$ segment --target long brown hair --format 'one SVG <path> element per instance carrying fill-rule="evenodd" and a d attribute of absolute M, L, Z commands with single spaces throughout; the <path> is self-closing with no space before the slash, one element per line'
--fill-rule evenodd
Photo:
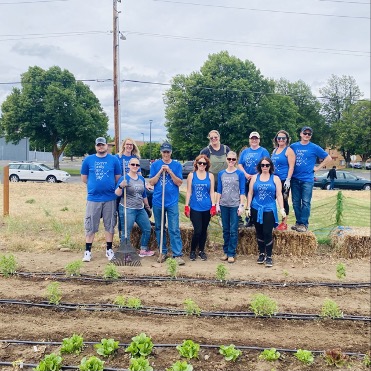
<path fill-rule="evenodd" d="M 270 157 L 263 157 L 259 162 L 257 165 L 257 172 L 258 170 L 259 174 L 262 174 L 262 170 L 261 165 L 262 161 L 268 161 L 270 165 L 269 170 L 269 172 L 271 175 L 274 174 L 274 165 Z"/>

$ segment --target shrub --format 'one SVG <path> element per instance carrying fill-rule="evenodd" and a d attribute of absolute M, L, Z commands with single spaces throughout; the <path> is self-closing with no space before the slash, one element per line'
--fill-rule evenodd
<path fill-rule="evenodd" d="M 274 300 L 263 294 L 257 294 L 253 296 L 253 299 L 250 305 L 251 310 L 254 312 L 255 316 L 262 316 L 266 315 L 270 316 L 274 315 L 277 311 L 278 309 L 277 304 Z"/>

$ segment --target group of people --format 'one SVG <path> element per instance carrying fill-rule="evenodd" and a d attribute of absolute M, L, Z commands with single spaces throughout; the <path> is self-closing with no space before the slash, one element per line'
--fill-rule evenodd
<path fill-rule="evenodd" d="M 249 146 L 241 151 L 239 156 L 226 145 L 220 143 L 220 134 L 216 129 L 208 133 L 209 145 L 201 151 L 194 161 L 194 170 L 188 174 L 184 213 L 191 220 L 194 230 L 191 242 L 190 260 L 207 260 L 205 249 L 208 227 L 212 216 L 220 213 L 223 230 L 223 253 L 221 260 L 235 263 L 238 238 L 238 229 L 242 216 L 246 215 L 247 226 L 255 226 L 258 248 L 258 263 L 270 268 L 273 264 L 272 258 L 273 244 L 273 229 L 286 230 L 289 211 L 288 197 L 291 188 L 292 199 L 296 222 L 291 228 L 299 232 L 304 232 L 308 230 L 314 176 L 314 172 L 325 166 L 332 159 L 322 148 L 310 141 L 313 133 L 311 127 L 302 127 L 300 134 L 301 140 L 290 145 L 290 135 L 284 130 L 280 130 L 273 139 L 274 149 L 271 156 L 266 148 L 260 147 L 260 134 L 254 130 L 249 136 Z M 166 218 L 172 254 L 180 266 L 184 264 L 179 224 L 179 190 L 183 180 L 180 162 L 172 160 L 172 145 L 166 142 L 160 146 L 161 158 L 151 165 L 148 185 L 140 173 L 140 153 L 134 141 L 129 138 L 123 141 L 122 149 L 115 157 L 107 152 L 107 144 L 104 138 L 96 138 L 96 154 L 88 156 L 82 164 L 81 173 L 82 180 L 87 184 L 88 194 L 85 221 L 86 247 L 83 261 L 90 261 L 92 244 L 102 216 L 106 234 L 107 251 L 106 255 L 109 260 L 113 257 L 112 243 L 116 217 L 116 210 L 118 209 L 121 238 L 130 238 L 130 231 L 136 221 L 142 232 L 139 256 L 143 257 L 155 255 L 148 247 L 151 229 L 149 218 L 153 209 L 156 237 L 159 247 L 162 240 L 162 249 L 157 262 L 163 262 L 169 257 L 165 230 Z M 316 167 L 317 158 L 324 160 Z M 151 197 L 151 203 L 146 195 L 149 190 Z M 279 220 L 278 211 L 283 218 Z"/>

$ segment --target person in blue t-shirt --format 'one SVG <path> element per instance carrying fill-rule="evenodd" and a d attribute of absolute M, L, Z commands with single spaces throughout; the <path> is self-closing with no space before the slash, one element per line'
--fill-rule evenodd
<path fill-rule="evenodd" d="M 314 172 L 319 170 L 332 160 L 331 156 L 319 146 L 310 142 L 313 132 L 311 127 L 306 126 L 301 129 L 300 135 L 301 140 L 291 145 L 291 147 L 295 154 L 296 160 L 292 177 L 291 182 L 292 199 L 294 211 L 296 219 L 296 224 L 290 228 L 299 232 L 306 232 L 308 228 L 309 222 L 312 194 L 314 183 Z M 323 159 L 319 166 L 315 166 L 317 158 Z"/>
<path fill-rule="evenodd" d="M 179 226 L 179 210 L 178 206 L 179 194 L 179 188 L 182 184 L 183 180 L 182 171 L 182 167 L 180 163 L 171 159 L 172 146 L 166 142 L 161 145 L 160 149 L 162 158 L 154 162 L 150 168 L 150 177 L 149 182 L 154 188 L 152 203 L 153 211 L 155 222 L 155 229 L 158 246 L 160 246 L 161 234 L 161 227 L 163 231 L 163 242 L 160 256 L 157 262 L 162 263 L 167 259 L 167 252 L 165 226 L 167 217 L 168 223 L 168 229 L 172 253 L 180 266 L 186 264 L 182 258 L 182 243 Z M 162 201 L 163 183 L 165 173 L 164 198 L 164 205 Z M 162 212 L 162 206 L 164 209 L 164 222 L 161 226 Z"/>
<path fill-rule="evenodd" d="M 116 219 L 116 204 L 115 185 L 121 175 L 120 165 L 118 159 L 114 156 L 108 153 L 108 146 L 104 137 L 98 137 L 95 142 L 96 153 L 85 158 L 82 164 L 81 171 L 81 178 L 83 182 L 87 184 L 87 200 L 85 220 L 85 224 L 86 246 L 83 261 L 88 263 L 91 259 L 91 249 L 95 234 L 98 230 L 101 217 L 102 217 L 105 229 L 106 243 L 106 256 L 110 261 L 114 255 L 112 248 L 112 244 Z"/>

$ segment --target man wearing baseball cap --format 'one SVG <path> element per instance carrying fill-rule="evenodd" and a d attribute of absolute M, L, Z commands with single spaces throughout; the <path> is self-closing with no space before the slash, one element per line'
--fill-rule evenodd
<path fill-rule="evenodd" d="M 172 254 L 180 266 L 186 264 L 182 258 L 182 243 L 179 226 L 179 210 L 178 206 L 179 196 L 179 188 L 182 184 L 183 179 L 182 172 L 182 167 L 180 163 L 171 159 L 172 147 L 170 143 L 164 142 L 160 148 L 162 158 L 154 162 L 150 168 L 149 182 L 154 188 L 153 196 L 152 200 L 153 212 L 155 220 L 155 229 L 158 246 L 160 246 L 161 232 L 161 228 L 163 228 L 163 235 L 162 254 L 157 261 L 160 263 L 164 262 L 168 257 L 167 252 L 165 226 L 166 220 L 166 216 L 168 221 L 168 229 Z M 161 225 L 162 207 L 164 207 L 165 216 L 164 221 L 164 225 Z M 164 180 L 165 180 L 164 197 L 164 205 L 162 205 L 162 193 Z M 165 179 L 162 177 L 165 173 Z"/>
<path fill-rule="evenodd" d="M 291 187 L 293 207 L 296 219 L 296 224 L 290 228 L 299 232 L 306 232 L 308 228 L 310 214 L 312 194 L 314 183 L 314 172 L 319 170 L 332 160 L 331 156 L 320 147 L 310 141 L 313 133 L 312 127 L 305 126 L 301 129 L 300 136 L 301 140 L 290 145 L 296 156 L 296 160 L 291 181 Z M 324 160 L 316 167 L 315 165 L 317 158 Z"/>

